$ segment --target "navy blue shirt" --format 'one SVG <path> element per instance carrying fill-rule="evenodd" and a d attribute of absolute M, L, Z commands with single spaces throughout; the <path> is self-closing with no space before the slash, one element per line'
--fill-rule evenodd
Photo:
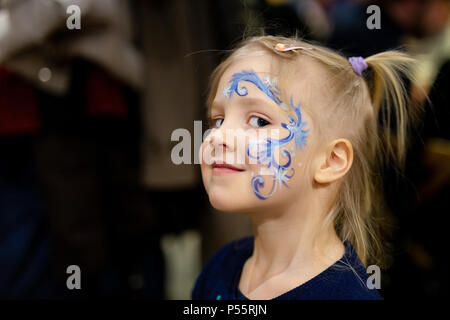
<path fill-rule="evenodd" d="M 342 299 L 374 300 L 381 299 L 377 289 L 368 289 L 366 285 L 368 276 L 365 269 L 350 242 L 345 241 L 345 253 L 341 259 L 318 275 L 297 287 L 273 299 L 276 300 L 293 300 L 308 299 L 317 300 Z M 240 292 L 238 286 L 245 261 L 252 255 L 254 242 L 253 236 L 230 242 L 217 252 L 204 267 L 197 280 L 191 296 L 195 300 L 244 300 L 248 299 Z"/>

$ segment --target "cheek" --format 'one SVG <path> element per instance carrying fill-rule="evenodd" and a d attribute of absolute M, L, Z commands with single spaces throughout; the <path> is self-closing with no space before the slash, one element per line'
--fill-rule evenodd
<path fill-rule="evenodd" d="M 299 193 L 307 190 L 311 185 L 313 180 L 314 170 L 313 162 L 315 151 L 309 140 L 308 140 L 308 145 L 304 147 L 304 150 L 295 148 L 295 143 L 293 143 L 293 151 L 290 151 L 292 156 L 291 167 L 295 172 L 295 173 L 288 184 L 290 188 L 296 189 Z"/>
<path fill-rule="evenodd" d="M 266 206 L 277 205 L 294 197 L 302 189 L 302 185 L 307 181 L 305 174 L 305 164 L 309 148 L 305 146 L 304 151 L 296 148 L 295 140 L 293 139 L 283 146 L 275 148 L 271 151 L 267 148 L 267 144 L 261 143 L 267 140 L 256 139 L 260 144 L 257 149 L 249 149 L 248 140 L 255 141 L 253 136 L 249 136 L 244 147 L 241 151 L 235 150 L 235 154 L 240 153 L 245 159 L 246 172 L 241 176 L 231 179 L 220 177 L 215 177 L 212 173 L 212 167 L 205 162 L 208 158 L 208 143 L 203 143 L 200 149 L 201 169 L 204 186 L 212 206 L 219 210 L 234 212 L 244 211 Z M 281 139 L 286 136 L 286 131 L 282 130 L 283 136 L 276 138 Z M 250 150 L 250 158 L 246 152 Z M 261 154 L 262 158 L 256 156 Z"/>
<path fill-rule="evenodd" d="M 297 171 L 303 171 L 301 170 L 304 165 L 307 161 L 309 149 L 305 146 L 304 150 L 295 148 L 297 147 L 294 141 L 291 141 L 288 146 L 283 149 L 286 151 L 279 151 L 278 154 L 279 158 L 280 156 L 280 161 L 283 163 L 287 162 L 290 158 L 290 164 L 289 168 L 291 168 L 295 171 L 295 175 L 297 175 Z"/>
<path fill-rule="evenodd" d="M 212 173 L 212 169 L 210 165 L 209 165 L 211 157 L 209 151 L 210 147 L 210 144 L 204 142 L 200 147 L 199 152 L 200 166 L 203 183 L 206 190 L 208 193 L 208 190 Z"/>
<path fill-rule="evenodd" d="M 204 163 L 205 164 L 211 164 L 212 162 L 212 153 L 213 149 L 211 143 L 209 143 L 206 139 L 201 145 L 199 149 L 199 153 L 198 155 L 200 162 L 203 168 Z"/>
<path fill-rule="evenodd" d="M 255 206 L 255 202 L 259 202 L 253 193 L 250 186 L 251 177 L 249 172 L 247 172 L 238 177 L 210 177 L 210 181 L 209 185 L 206 189 L 211 205 L 218 210 L 230 212 L 244 212 Z"/>
<path fill-rule="evenodd" d="M 272 136 L 270 142 L 264 144 L 260 139 L 258 148 L 252 148 L 250 154 L 251 159 L 257 158 L 258 164 L 253 165 L 253 175 L 250 180 L 250 187 L 257 198 L 266 202 L 272 202 L 267 199 L 282 199 L 288 197 L 293 194 L 297 194 L 304 184 L 308 182 L 309 175 L 305 168 L 308 161 L 308 155 L 309 149 L 305 144 L 302 148 L 298 146 L 298 142 L 293 137 L 289 138 L 285 131 L 281 132 L 285 134 L 280 138 Z"/>

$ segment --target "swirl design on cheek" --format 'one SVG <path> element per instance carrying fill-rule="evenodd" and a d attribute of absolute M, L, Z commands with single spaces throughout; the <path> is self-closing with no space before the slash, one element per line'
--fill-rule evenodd
<path fill-rule="evenodd" d="M 292 155 L 288 149 L 284 148 L 290 141 L 295 140 L 296 150 L 300 149 L 304 151 L 309 130 L 304 130 L 308 122 L 303 122 L 300 109 L 300 104 L 295 105 L 291 96 L 290 101 L 290 108 L 295 111 L 296 118 L 288 116 L 289 124 L 281 123 L 282 127 L 289 131 L 289 135 L 281 139 L 266 138 L 264 142 L 249 142 L 246 153 L 249 158 L 256 159 L 259 164 L 266 165 L 273 178 L 273 183 L 271 189 L 268 194 L 264 195 L 260 190 L 264 185 L 264 179 L 261 174 L 252 178 L 251 185 L 254 193 L 259 199 L 264 200 L 270 197 L 276 191 L 277 186 L 281 188 L 282 185 L 288 187 L 287 182 L 292 178 L 295 173 L 295 169 L 291 167 Z M 285 110 L 287 110 L 287 105 L 279 98 L 279 90 L 276 85 L 276 81 L 266 77 L 264 81 L 252 70 L 244 71 L 233 74 L 230 81 L 230 85 L 223 90 L 223 95 L 231 99 L 235 91 L 238 96 L 245 96 L 249 93 L 246 87 L 239 87 L 239 83 L 243 81 L 252 83 L 269 98 Z M 275 151 L 281 147 L 281 155 L 287 159 L 284 164 L 278 163 L 275 159 Z"/>
<path fill-rule="evenodd" d="M 264 187 L 264 179 L 260 174 L 252 179 L 252 188 L 255 194 L 259 199 L 264 200 L 270 197 L 276 190 L 277 186 L 281 188 L 282 185 L 288 187 L 287 182 L 292 178 L 295 173 L 295 169 L 291 167 L 292 155 L 285 147 L 294 138 L 297 150 L 301 149 L 302 151 L 307 144 L 306 141 L 309 130 L 305 130 L 307 123 L 302 121 L 300 106 L 301 105 L 295 106 L 291 98 L 290 103 L 292 108 L 295 112 L 297 119 L 296 119 L 289 115 L 289 124 L 283 123 L 281 124 L 283 128 L 287 129 L 289 133 L 285 138 L 281 139 L 266 138 L 264 142 L 250 142 L 247 151 L 247 155 L 249 158 L 256 159 L 261 165 L 267 165 L 268 169 L 272 170 L 273 182 L 272 187 L 268 194 L 265 195 L 261 193 L 260 189 Z M 275 150 L 282 147 L 281 154 L 288 159 L 282 165 L 275 160 Z M 257 150 L 256 155 L 251 151 Z"/>

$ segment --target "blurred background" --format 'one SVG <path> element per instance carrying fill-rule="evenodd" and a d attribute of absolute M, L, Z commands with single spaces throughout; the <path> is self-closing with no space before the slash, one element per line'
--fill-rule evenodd
<path fill-rule="evenodd" d="M 405 50 L 419 59 L 413 71 L 428 97 L 416 87 L 408 86 L 413 102 L 424 107 L 411 136 L 406 170 L 388 169 L 385 180 L 385 188 L 393 224 L 388 265 L 382 271 L 382 296 L 386 299 L 443 297 L 448 284 L 447 238 L 450 190 L 450 0 L 397 0 L 381 1 L 335 0 L 52 0 L 0 0 L 0 299 L 87 299 L 110 298 L 141 299 L 189 299 L 194 282 L 204 262 L 225 243 L 252 233 L 250 223 L 245 216 L 218 212 L 210 207 L 202 185 L 199 165 L 173 165 L 170 154 L 177 141 L 170 141 L 171 133 L 178 128 L 187 128 L 194 138 L 194 120 L 205 120 L 205 98 L 209 74 L 234 44 L 246 36 L 266 34 L 291 36 L 296 34 L 339 50 L 348 56 L 366 56 L 389 49 Z M 81 290 L 68 290 L 66 284 L 70 264 L 81 268 Z M 367 13 L 368 5 L 380 7 L 380 29 L 368 29 L 366 22 L 373 12 Z M 78 5 L 81 15 L 80 29 L 69 28 L 73 11 L 67 10 L 70 5 Z M 191 141 L 194 155 L 197 146 Z"/>

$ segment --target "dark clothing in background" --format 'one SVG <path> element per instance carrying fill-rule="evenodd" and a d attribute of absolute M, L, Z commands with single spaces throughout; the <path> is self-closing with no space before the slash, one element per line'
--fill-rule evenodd
<path fill-rule="evenodd" d="M 0 216 L 11 228 L 0 241 L 1 263 L 0 273 L 8 271 L 11 266 L 17 266 L 15 273 L 4 286 L 0 283 L 2 295 L 7 298 L 86 297 L 111 296 L 128 296 L 145 291 L 147 283 L 137 280 L 132 293 L 128 277 L 139 273 L 145 279 L 144 270 L 151 271 L 156 280 L 147 284 L 159 286 L 154 292 L 157 298 L 162 296 L 162 276 L 149 266 L 150 260 L 143 252 L 150 255 L 156 250 L 154 260 L 160 260 L 157 247 L 143 248 L 155 234 L 150 232 L 144 238 L 142 229 L 150 225 L 144 220 L 152 215 L 144 203 L 138 177 L 138 104 L 130 88 L 139 89 L 142 84 L 142 60 L 132 41 L 132 27 L 128 0 L 75 0 L 70 3 L 54 0 L 44 1 L 23 0 L 19 1 L 0 1 L 2 16 L 2 31 L 0 35 L 0 129 L 2 152 L 7 153 L 2 172 L 2 203 Z M 67 268 L 71 265 L 79 265 L 81 270 L 82 291 L 70 291 L 66 288 Z M 69 5 L 77 5 L 81 12 L 81 29 L 72 30 L 66 26 Z M 48 292 L 53 280 L 65 292 L 55 290 Z M 9 250 L 11 238 L 17 241 L 17 252 Z M 19 176 L 22 180 L 20 189 L 14 182 Z M 38 286 L 43 282 L 49 283 L 46 288 Z M 21 197 L 29 202 L 20 204 Z M 39 249 L 40 256 L 33 252 Z M 27 142 L 17 143 L 21 139 Z"/>
<path fill-rule="evenodd" d="M 13 299 L 17 298 L 36 299 L 53 299 L 61 297 L 61 291 L 52 275 L 50 260 L 51 253 L 49 237 L 35 165 L 35 155 L 33 151 L 33 139 L 24 136 L 6 139 L 0 137 L 0 148 L 1 152 L 0 163 L 0 293 L 0 299 Z"/>
<path fill-rule="evenodd" d="M 61 297 L 62 293 L 51 271 L 52 267 L 50 262 L 51 252 L 51 247 L 48 228 L 36 164 L 36 156 L 34 146 L 34 135 L 38 133 L 41 128 L 41 124 L 37 104 L 36 93 L 32 85 L 20 77 L 0 67 L 0 201 L 0 298 L 5 299 L 23 298 L 32 299 L 45 299 Z"/>
<path fill-rule="evenodd" d="M 0 68 L 0 137 L 17 136 L 33 134 L 37 133 L 41 129 L 41 125 L 38 111 L 35 91 L 32 85 L 13 73 L 1 67 Z"/>
<path fill-rule="evenodd" d="M 0 113 L 9 115 L 10 123 L 2 128 L 2 168 L 0 178 L 0 208 L 4 231 L 0 242 L 1 272 L 8 281 L 0 282 L 0 296 L 7 298 L 57 298 L 109 296 L 163 298 L 164 267 L 162 254 L 159 245 L 159 232 L 154 226 L 153 214 L 139 181 L 139 139 L 138 102 L 136 93 L 94 65 L 83 60 L 74 63 L 69 92 L 62 96 L 56 96 L 32 87 L 19 77 L 11 75 L 2 79 Z M 68 291 L 65 287 L 67 266 L 75 264 L 82 270 L 82 291 Z M 134 274 L 142 278 L 137 288 L 130 288 L 129 280 Z"/>
<path fill-rule="evenodd" d="M 63 273 L 68 264 L 78 264 L 83 272 L 86 291 L 93 295 L 128 295 L 128 277 L 134 273 L 140 273 L 144 267 L 143 257 L 153 251 L 161 269 L 147 285 L 155 285 L 159 287 L 152 298 L 162 298 L 162 255 L 159 249 L 159 234 L 153 230 L 152 212 L 146 204 L 143 191 L 139 182 L 139 135 L 138 106 L 136 95 L 132 91 L 90 63 L 81 60 L 75 64 L 71 89 L 65 97 L 57 97 L 39 91 L 38 98 L 44 129 L 36 140 L 37 166 L 42 182 L 43 193 L 50 224 L 56 269 L 59 276 L 68 277 Z"/>

